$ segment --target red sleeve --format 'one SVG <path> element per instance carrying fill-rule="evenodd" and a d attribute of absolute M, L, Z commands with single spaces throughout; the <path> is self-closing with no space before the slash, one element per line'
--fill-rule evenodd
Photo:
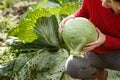
<path fill-rule="evenodd" d="M 92 51 L 98 54 L 105 54 L 110 53 L 116 51 L 120 51 L 120 38 L 116 38 L 111 36 L 106 35 L 106 39 L 105 43 L 101 46 L 98 47 L 93 50 Z"/>
<path fill-rule="evenodd" d="M 82 17 L 89 18 L 89 14 L 87 6 L 88 2 L 87 0 L 84 0 L 80 9 L 76 11 L 74 15 L 76 16 L 74 17 Z"/>
<path fill-rule="evenodd" d="M 103 47 L 108 48 L 106 49 L 116 50 L 120 50 L 120 38 L 116 38 L 111 36 L 106 35 L 106 40 L 104 44 L 103 43 Z"/>

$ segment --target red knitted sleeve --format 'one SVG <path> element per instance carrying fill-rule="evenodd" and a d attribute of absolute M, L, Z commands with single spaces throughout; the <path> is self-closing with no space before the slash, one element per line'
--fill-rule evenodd
<path fill-rule="evenodd" d="M 116 38 L 111 36 L 106 35 L 106 40 L 104 44 L 103 43 L 103 47 L 114 50 L 120 50 L 120 38 Z"/>
<path fill-rule="evenodd" d="M 98 53 L 96 54 L 105 54 L 115 51 L 120 51 L 120 38 L 116 38 L 111 36 L 106 35 L 106 39 L 105 43 L 101 46 L 98 47 L 91 51 Z"/>
<path fill-rule="evenodd" d="M 87 6 L 88 2 L 88 0 L 84 0 L 80 9 L 76 11 L 74 15 L 76 16 L 74 17 L 82 17 L 89 18 L 89 14 Z"/>

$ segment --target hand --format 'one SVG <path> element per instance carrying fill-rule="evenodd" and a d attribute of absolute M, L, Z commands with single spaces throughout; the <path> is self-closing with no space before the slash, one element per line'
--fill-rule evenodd
<path fill-rule="evenodd" d="M 106 38 L 104 34 L 97 28 L 96 29 L 98 33 L 98 39 L 96 41 L 86 44 L 84 48 L 82 49 L 85 51 L 90 51 L 94 49 L 99 46 L 100 46 L 104 43 L 106 39 L 104 38 Z"/>
<path fill-rule="evenodd" d="M 67 17 L 62 20 L 59 25 L 59 33 L 62 33 L 64 26 L 65 22 L 70 19 L 76 17 L 73 15 L 71 15 Z"/>

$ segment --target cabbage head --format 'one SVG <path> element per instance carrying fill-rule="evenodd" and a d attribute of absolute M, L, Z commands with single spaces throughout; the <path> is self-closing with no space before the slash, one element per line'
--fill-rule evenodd
<path fill-rule="evenodd" d="M 86 44 L 94 41 L 97 40 L 98 36 L 98 34 L 96 30 L 94 25 L 87 19 L 82 17 L 75 17 L 77 18 L 72 18 L 66 21 L 65 26 L 64 24 L 64 28 L 62 34 L 63 39 L 65 43 L 68 47 L 70 50 L 70 54 L 72 54 L 74 56 L 80 56 L 81 54 L 82 52 L 83 54 L 83 48 L 85 45 Z"/>

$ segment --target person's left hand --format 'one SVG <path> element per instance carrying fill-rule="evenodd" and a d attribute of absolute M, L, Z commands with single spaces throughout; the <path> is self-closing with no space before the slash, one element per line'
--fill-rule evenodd
<path fill-rule="evenodd" d="M 96 41 L 86 44 L 84 48 L 82 49 L 87 52 L 88 51 L 90 51 L 94 49 L 99 46 L 100 46 L 104 43 L 106 39 L 104 38 L 106 38 L 104 34 L 97 28 L 96 29 L 98 33 L 98 39 Z"/>

